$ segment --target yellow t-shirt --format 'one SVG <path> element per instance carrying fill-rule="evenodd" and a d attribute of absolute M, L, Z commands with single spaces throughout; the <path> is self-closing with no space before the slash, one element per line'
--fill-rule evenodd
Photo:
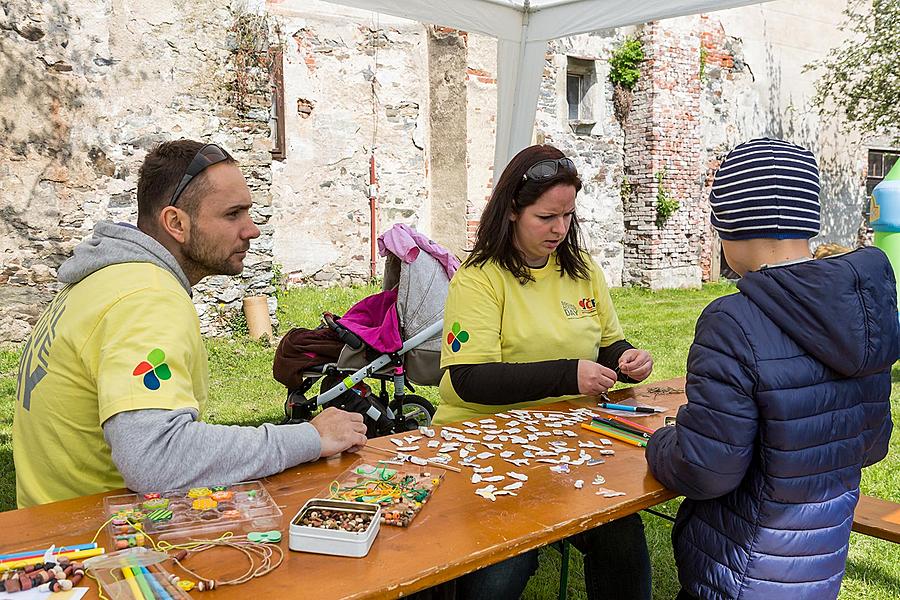
<path fill-rule="evenodd" d="M 114 465 L 101 427 L 103 422 L 119 412 L 142 409 L 171 409 L 193 407 L 200 411 L 207 398 L 208 382 L 207 354 L 201 338 L 197 314 L 189 296 L 172 273 L 150 263 L 124 263 L 103 268 L 76 284 L 66 287 L 56 296 L 36 325 L 26 345 L 19 366 L 17 397 L 13 427 L 13 454 L 15 463 L 18 507 L 25 507 L 124 487 L 124 481 Z"/>
<path fill-rule="evenodd" d="M 502 406 L 464 402 L 453 389 L 448 368 L 452 365 L 493 363 L 497 362 L 522 363 L 569 358 L 596 360 L 599 349 L 624 338 L 602 271 L 590 257 L 586 257 L 591 268 L 591 279 L 574 279 L 560 275 L 555 252 L 544 268 L 530 270 L 535 281 L 523 285 L 507 270 L 492 261 L 480 266 L 464 265 L 451 280 L 444 316 L 441 367 L 444 371 L 439 387 L 442 402 L 437 411 L 435 422 L 441 424 L 475 418 L 513 408 L 526 408 L 558 401 L 565 398 L 548 398 L 536 401 Z"/>

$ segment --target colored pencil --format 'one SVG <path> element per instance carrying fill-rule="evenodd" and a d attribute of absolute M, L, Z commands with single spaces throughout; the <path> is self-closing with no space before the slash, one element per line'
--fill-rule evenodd
<path fill-rule="evenodd" d="M 131 569 L 141 591 L 146 599 L 151 600 L 156 600 L 157 597 L 149 582 L 146 578 L 141 568 L 137 566 L 133 566 Z"/>
<path fill-rule="evenodd" d="M 156 565 L 149 565 L 148 569 L 156 578 L 165 590 L 169 592 L 172 599 L 174 600 L 184 596 L 183 592 L 172 583 L 164 572 Z"/>
<path fill-rule="evenodd" d="M 641 424 L 622 417 L 610 414 L 606 416 L 606 418 L 623 423 L 646 433 L 652 435 L 656 430 Z"/>
<path fill-rule="evenodd" d="M 606 435 L 614 439 L 640 447 L 646 447 L 646 441 L 634 439 L 624 432 L 613 430 L 610 428 L 604 427 L 600 427 L 583 423 L 581 427 L 596 433 Z"/>
<path fill-rule="evenodd" d="M 69 552 L 64 552 L 58 555 L 54 554 L 54 559 L 60 556 L 64 556 L 74 561 L 74 560 L 96 556 L 105 553 L 105 549 L 101 547 Z M 31 565 L 39 564 L 43 562 L 43 556 L 40 557 L 17 560 L 0 563 L 0 571 L 15 569 Z"/>
<path fill-rule="evenodd" d="M 640 438 L 648 439 L 650 435 L 641 430 L 617 421 L 600 417 L 602 418 L 594 418 L 592 421 L 593 424 L 601 424 L 633 435 Z"/>
<path fill-rule="evenodd" d="M 598 403 L 601 408 L 612 410 L 619 410 L 632 412 L 651 413 L 659 412 L 659 410 L 651 407 L 626 405 L 604 402 Z"/>
<path fill-rule="evenodd" d="M 146 566 L 141 566 L 140 570 L 146 580 L 148 581 L 156 596 L 162 600 L 174 600 L 158 580 L 154 574 L 150 572 Z"/>
<path fill-rule="evenodd" d="M 638 434 L 627 430 L 622 427 L 617 427 L 609 425 L 605 423 L 595 420 L 591 422 L 593 426 L 606 431 L 612 431 L 631 438 L 642 443 L 646 443 L 648 439 L 643 433 Z"/>
<path fill-rule="evenodd" d="M 144 595 L 130 567 L 122 567 L 122 573 L 132 593 L 134 600 L 148 600 Z"/>
<path fill-rule="evenodd" d="M 43 557 L 50 548 L 7 554 L 0 554 L 0 563 L 13 560 L 19 560 L 38 557 Z M 84 544 L 79 544 L 55 547 L 52 553 L 55 555 L 62 552 L 67 552 L 81 550 L 92 549 L 97 547 L 97 543 L 86 543 Z"/>

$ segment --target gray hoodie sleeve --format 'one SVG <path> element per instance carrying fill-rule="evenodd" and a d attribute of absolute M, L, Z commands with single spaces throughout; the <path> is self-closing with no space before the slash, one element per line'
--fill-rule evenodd
<path fill-rule="evenodd" d="M 137 410 L 118 413 L 103 423 L 104 436 L 111 449 L 112 459 L 130 489 L 137 491 L 159 491 L 238 482 L 263 477 L 280 472 L 299 463 L 313 461 L 319 458 L 321 446 L 318 431 L 311 424 L 281 425 L 265 424 L 259 427 L 215 425 L 197 421 L 198 414 L 195 409 L 184 408 L 175 410 Z"/>

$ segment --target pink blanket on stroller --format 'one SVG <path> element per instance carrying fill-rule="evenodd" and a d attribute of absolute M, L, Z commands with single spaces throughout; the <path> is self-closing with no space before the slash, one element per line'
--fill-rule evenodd
<path fill-rule="evenodd" d="M 379 250 L 382 257 L 391 252 L 407 264 L 415 261 L 422 250 L 434 257 L 443 267 L 449 280 L 460 266 L 460 261 L 445 248 L 403 223 L 399 223 L 394 225 L 377 239 Z"/>
<path fill-rule="evenodd" d="M 355 334 L 368 345 L 377 351 L 382 353 L 395 352 L 401 349 L 403 342 L 400 335 L 399 319 L 396 307 L 397 299 L 397 290 L 390 290 L 369 296 L 359 301 L 349 309 L 340 320 L 340 324 Z"/>

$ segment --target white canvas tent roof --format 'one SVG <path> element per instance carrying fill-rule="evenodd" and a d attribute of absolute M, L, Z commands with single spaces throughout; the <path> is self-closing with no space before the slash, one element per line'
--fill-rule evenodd
<path fill-rule="evenodd" d="M 765 0 L 449 0 L 327 0 L 331 2 L 438 25 L 489 35 L 498 38 L 497 81 L 498 85 L 497 131 L 494 161 L 497 175 L 513 155 L 531 142 L 537 102 L 543 69 L 547 40 L 608 28 L 639 24 L 654 20 L 760 3 Z"/>

